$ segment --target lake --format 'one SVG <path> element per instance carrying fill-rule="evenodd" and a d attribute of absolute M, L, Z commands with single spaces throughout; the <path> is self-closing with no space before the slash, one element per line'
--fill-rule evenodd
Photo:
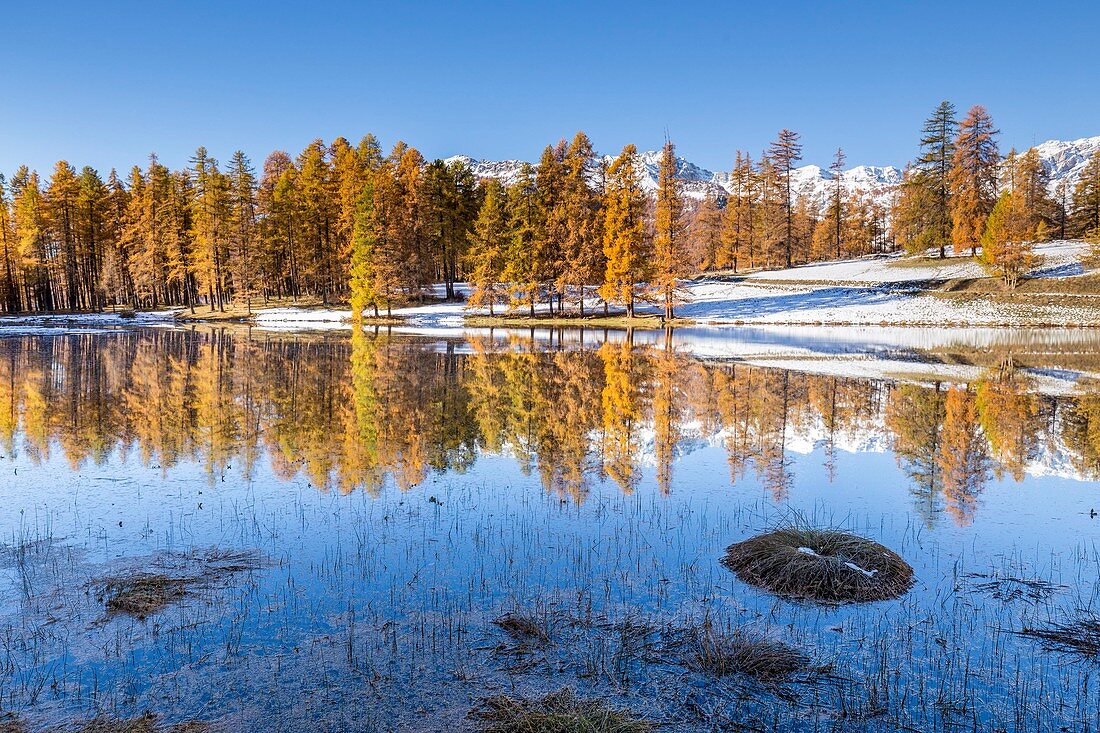
<path fill-rule="evenodd" d="M 0 705 L 14 731 L 151 714 L 168 730 L 478 730 L 487 698 L 540 697 L 567 687 L 673 731 L 1094 731 L 1100 728 L 1100 683 L 1095 657 L 1051 634 L 1020 633 L 1061 628 L 1080 640 L 1099 616 L 1100 335 L 1089 331 L 960 331 L 804 329 L 682 329 L 673 333 L 559 330 L 428 333 L 367 332 L 289 333 L 231 328 L 147 328 L 9 333 L 0 339 L 0 579 Z M 744 582 L 720 562 L 731 544 L 786 525 L 840 528 L 883 544 L 913 566 L 915 582 L 899 599 L 832 605 L 781 597 Z M 725 638 L 741 633 L 798 651 L 807 662 L 787 676 L 716 673 L 699 654 L 699 630 Z"/>

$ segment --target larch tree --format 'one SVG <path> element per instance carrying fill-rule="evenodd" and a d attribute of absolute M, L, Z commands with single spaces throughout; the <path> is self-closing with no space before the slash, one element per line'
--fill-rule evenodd
<path fill-rule="evenodd" d="M 743 259 L 747 259 L 749 269 L 755 268 L 755 230 L 757 186 L 757 178 L 751 157 L 737 150 L 730 183 L 732 191 L 723 214 L 722 235 L 722 247 L 716 262 L 718 267 L 731 268 L 736 273 Z"/>
<path fill-rule="evenodd" d="M 257 290 L 257 255 L 255 244 L 257 229 L 256 193 L 257 187 L 255 173 L 250 160 L 242 151 L 238 150 L 232 156 L 228 167 L 230 234 L 230 271 L 234 297 L 245 299 L 247 312 L 251 314 L 251 304 Z"/>
<path fill-rule="evenodd" d="M 77 198 L 79 193 L 79 184 L 76 171 L 67 161 L 58 161 L 49 182 L 45 193 L 49 222 L 51 226 L 48 234 L 54 247 L 62 253 L 62 273 L 54 278 L 54 282 L 60 284 L 59 289 L 64 306 L 71 310 L 77 310 L 81 305 L 78 288 L 78 271 L 76 233 Z M 52 260 L 47 258 L 47 267 Z"/>
<path fill-rule="evenodd" d="M 21 306 L 16 278 L 15 239 L 11 218 L 6 178 L 0 173 L 0 247 L 3 256 L 2 289 L 4 309 L 8 314 L 18 312 Z"/>
<path fill-rule="evenodd" d="M 536 170 L 535 185 L 535 198 L 537 206 L 537 221 L 534 257 L 537 283 L 546 291 L 550 312 L 553 312 L 556 291 L 561 296 L 560 280 L 567 266 L 566 260 L 568 235 L 566 197 L 566 169 L 565 164 L 566 144 L 563 139 L 557 145 L 545 147 Z"/>
<path fill-rule="evenodd" d="M 784 185 L 777 169 L 769 157 L 766 155 L 761 158 L 757 179 L 758 185 L 758 204 L 755 208 L 755 229 L 758 234 L 763 263 L 768 267 L 783 266 L 794 235 L 793 212 L 787 210 Z"/>
<path fill-rule="evenodd" d="M 1032 243 L 1035 236 L 1034 218 L 1028 208 L 1024 191 L 1017 188 L 1002 192 L 990 215 L 981 240 L 982 250 L 981 257 L 983 264 L 1004 281 L 1008 287 L 1015 288 L 1021 276 L 1030 269 L 1034 261 Z"/>
<path fill-rule="evenodd" d="M 1059 207 L 1048 191 L 1049 176 L 1036 149 L 1032 146 L 1022 155 L 1017 157 L 1011 174 L 1012 178 L 1011 188 L 1020 190 L 1027 212 L 1033 223 L 1033 242 L 1047 241 L 1057 224 Z"/>
<path fill-rule="evenodd" d="M 652 286 L 663 304 L 664 320 L 673 320 L 675 304 L 683 301 L 679 281 L 686 274 L 686 258 L 683 228 L 683 199 L 677 174 L 677 160 L 673 143 L 667 140 L 662 150 L 659 166 L 654 226 L 654 254 Z"/>
<path fill-rule="evenodd" d="M 320 295 L 322 302 L 326 304 L 336 285 L 333 275 L 334 237 L 337 231 L 335 205 L 338 199 L 334 194 L 334 179 L 327 148 L 321 139 L 313 141 L 298 157 L 296 183 L 299 205 L 301 248 L 300 268 L 302 276 L 306 278 L 313 292 Z"/>
<path fill-rule="evenodd" d="M 19 258 L 23 275 L 24 301 L 35 310 L 52 311 L 55 307 L 54 291 L 49 274 L 47 249 L 49 240 L 48 229 L 49 224 L 47 206 L 38 174 L 22 166 L 14 175 L 12 184 L 15 231 Z"/>
<path fill-rule="evenodd" d="M 191 260 L 187 265 L 197 274 L 200 289 L 206 291 L 209 309 L 224 311 L 226 297 L 224 292 L 227 243 L 222 240 L 228 232 L 227 220 L 229 215 L 228 182 L 218 168 L 218 162 L 211 157 L 205 147 L 200 147 L 192 157 L 190 184 L 193 190 L 190 215 L 191 227 L 190 235 L 194 243 L 191 253 Z"/>
<path fill-rule="evenodd" d="M 81 287 L 84 297 L 83 307 L 98 309 L 105 305 L 105 295 L 102 291 L 101 282 L 105 253 L 111 249 L 116 231 L 111 222 L 110 191 L 96 170 L 86 165 L 79 175 L 79 190 L 77 196 L 77 246 Z"/>
<path fill-rule="evenodd" d="M 603 247 L 606 260 L 606 269 L 603 284 L 600 288 L 600 295 L 606 302 L 625 305 L 628 317 L 634 318 L 637 285 L 647 279 L 650 270 L 651 258 L 647 245 L 644 219 L 646 198 L 642 185 L 640 165 L 635 145 L 628 144 L 608 168 L 604 200 L 604 218 Z"/>
<path fill-rule="evenodd" d="M 494 305 L 498 298 L 498 290 L 505 271 L 505 262 L 509 241 L 509 230 L 506 215 L 506 197 L 501 183 L 493 178 L 483 182 L 484 195 L 477 219 L 469 236 L 469 245 L 467 256 L 471 284 L 473 288 L 468 300 L 470 306 L 488 305 L 490 315 L 494 315 Z"/>
<path fill-rule="evenodd" d="M 689 234 L 691 245 L 692 263 L 703 272 L 715 269 L 721 253 L 722 244 L 723 212 L 718 199 L 712 192 L 708 192 L 696 208 L 689 227 Z"/>
<path fill-rule="evenodd" d="M 781 192 L 782 211 L 785 219 L 785 228 L 782 242 L 785 266 L 789 268 L 793 263 L 793 252 L 795 248 L 795 201 L 792 186 L 792 174 L 795 164 L 801 160 L 802 147 L 799 141 L 799 134 L 788 129 L 782 129 L 777 138 L 769 147 L 767 156 L 775 171 Z"/>
<path fill-rule="evenodd" d="M 565 254 L 568 265 L 559 274 L 559 288 L 565 289 L 570 287 L 574 289 L 580 312 L 584 314 L 586 287 L 602 280 L 606 266 L 602 243 L 601 202 L 603 171 L 597 160 L 592 143 L 583 132 L 578 132 L 569 145 L 564 158 L 564 182 L 563 203 L 565 210 Z"/>
<path fill-rule="evenodd" d="M 959 125 L 949 178 L 953 242 L 957 253 L 969 249 L 976 255 L 986 223 L 997 200 L 1000 156 L 996 140 L 999 133 L 986 109 L 980 105 L 975 105 Z"/>
<path fill-rule="evenodd" d="M 507 189 L 507 209 L 509 225 L 509 240 L 504 271 L 509 290 L 509 304 L 511 308 L 521 305 L 528 305 L 530 315 L 534 317 L 538 294 L 540 273 L 537 248 L 538 226 L 538 217 L 534 170 L 528 163 L 521 168 L 519 179 Z"/>
<path fill-rule="evenodd" d="M 375 192 L 372 179 L 367 179 L 360 192 L 359 201 L 353 226 L 349 288 L 350 292 L 350 304 L 353 322 L 357 325 L 361 323 L 364 310 L 368 307 L 372 307 L 375 318 L 379 315 L 379 307 L 384 304 L 389 308 L 389 302 L 380 291 L 379 275 L 384 266 L 378 249 L 379 239 L 379 231 L 383 228 L 375 215 Z"/>

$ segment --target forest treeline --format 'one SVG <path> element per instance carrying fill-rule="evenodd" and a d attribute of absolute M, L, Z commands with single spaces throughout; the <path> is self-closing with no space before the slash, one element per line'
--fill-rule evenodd
<path fill-rule="evenodd" d="M 427 161 L 416 149 L 400 142 L 385 155 L 376 139 L 315 141 L 294 157 L 279 150 L 268 155 L 259 172 L 240 150 L 223 165 L 200 147 L 181 170 L 170 170 L 154 156 L 122 175 L 59 161 L 47 177 L 23 166 L 7 181 L 0 175 L 0 303 L 5 312 L 99 309 L 107 306 L 212 308 L 290 298 L 351 301 L 355 312 L 377 312 L 434 293 L 454 297 L 456 281 L 471 281 L 473 303 L 533 309 L 541 301 L 552 310 L 611 302 L 632 312 L 635 301 L 658 302 L 671 317 L 683 277 L 711 269 L 740 271 L 852 256 L 902 247 L 911 252 L 972 251 L 1012 285 L 1032 264 L 1031 243 L 1054 237 L 1100 236 L 1100 154 L 1094 156 L 1077 185 L 1048 194 L 1045 172 L 1035 150 L 1001 156 L 989 113 L 977 105 L 960 122 L 952 105 L 944 101 L 923 126 L 917 159 L 908 167 L 891 209 L 842 185 L 844 153 L 838 149 L 825 202 L 798 190 L 791 175 L 803 155 L 798 133 L 785 129 L 757 159 L 738 151 L 726 195 L 694 200 L 683 193 L 673 144 L 663 147 L 656 192 L 643 189 L 642 162 L 631 144 L 612 160 L 599 157 L 585 134 L 546 147 L 538 164 L 523 168 L 516 181 L 478 180 L 463 162 Z"/>
<path fill-rule="evenodd" d="M 751 475 L 781 500 L 793 482 L 792 441 L 819 445 L 827 476 L 834 476 L 841 446 L 886 437 L 909 480 L 919 511 L 931 522 L 944 510 L 962 523 L 972 518 L 982 489 L 993 476 L 1021 480 L 1030 464 L 1046 455 L 1063 456 L 1083 480 L 1100 477 L 1100 386 L 1086 382 L 1075 395 L 1058 398 L 1036 394 L 1026 376 L 1009 368 L 993 369 L 968 384 L 922 385 L 818 375 L 727 362 L 707 363 L 670 350 L 622 342 L 552 348 L 522 337 L 473 339 L 470 350 L 356 330 L 352 339 L 245 338 L 220 331 L 127 331 L 107 340 L 90 334 L 5 338 L 0 348 L 0 451 L 45 462 L 57 450 L 74 466 L 114 461 L 126 454 L 166 469 L 186 460 L 205 466 L 213 482 L 230 466 L 250 477 L 264 465 L 284 479 L 302 476 L 321 489 L 376 492 L 388 482 L 407 490 L 434 473 L 466 470 L 485 454 L 507 454 L 540 478 L 545 489 L 581 503 L 595 480 L 605 478 L 630 492 L 641 482 L 645 455 L 653 459 L 658 489 L 671 491 L 677 457 L 703 439 L 723 445 L 733 483 Z"/>

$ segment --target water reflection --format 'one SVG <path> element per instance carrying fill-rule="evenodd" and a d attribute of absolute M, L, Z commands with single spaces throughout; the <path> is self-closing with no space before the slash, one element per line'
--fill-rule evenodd
<path fill-rule="evenodd" d="M 752 476 L 780 500 L 792 485 L 792 452 L 820 451 L 828 478 L 834 477 L 837 451 L 892 450 L 908 478 L 920 514 L 930 523 L 944 511 L 963 525 L 971 521 L 989 479 L 1021 481 L 1027 472 L 1055 472 L 1078 479 L 1095 479 L 1100 465 L 1100 388 L 1085 382 L 1070 396 L 1043 395 L 1008 360 L 971 383 L 905 383 L 810 374 L 688 357 L 667 344 L 637 345 L 628 340 L 547 345 L 524 339 L 427 340 L 370 333 L 333 337 L 256 336 L 243 331 L 152 330 L 56 336 L 27 336 L 0 340 L 0 444 L 7 455 L 21 450 L 40 462 L 59 450 L 71 465 L 104 464 L 118 452 L 168 471 L 180 461 L 199 461 L 213 480 L 232 463 L 249 475 L 265 455 L 282 479 L 303 475 L 320 490 L 378 492 L 388 482 L 409 490 L 434 473 L 466 471 L 482 454 L 510 455 L 526 472 L 537 473 L 546 490 L 583 503 L 594 481 L 609 480 L 628 493 L 635 490 L 646 467 L 652 466 L 660 490 L 670 492 L 677 456 L 704 445 L 722 446 L 727 455 L 731 482 Z"/>

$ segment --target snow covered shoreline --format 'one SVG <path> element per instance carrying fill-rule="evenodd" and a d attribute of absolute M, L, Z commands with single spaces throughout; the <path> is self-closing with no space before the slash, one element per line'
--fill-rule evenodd
<path fill-rule="evenodd" d="M 1100 295 L 1067 288 L 1062 293 L 1058 286 L 1086 274 L 1080 262 L 1088 246 L 1078 241 L 1044 243 L 1035 249 L 1040 261 L 1031 274 L 1049 284 L 1051 292 L 1016 294 L 990 292 L 958 294 L 934 290 L 936 284 L 982 278 L 986 274 L 974 258 L 959 256 L 938 260 L 916 260 L 893 255 L 814 264 L 737 276 L 695 278 L 684 285 L 685 302 L 676 309 L 682 324 L 704 326 L 828 326 L 954 328 L 1100 327 Z M 164 310 L 124 316 L 116 313 L 0 317 L 0 334 L 33 329 L 116 327 L 173 323 L 180 310 Z M 249 321 L 254 328 L 282 331 L 351 329 L 352 313 L 346 308 L 273 307 L 256 309 Z M 402 329 L 444 330 L 456 335 L 470 330 L 467 316 L 488 317 L 487 308 L 467 308 L 464 302 L 444 301 L 392 310 Z M 640 306 L 640 314 L 658 313 L 654 308 Z M 510 321 L 525 318 L 526 312 L 507 316 Z M 467 296 L 470 287 L 459 283 L 459 293 Z M 593 312 L 601 306 L 594 298 L 588 306 Z M 546 316 L 545 303 L 536 309 Z M 539 328 L 538 318 L 529 325 Z"/>

